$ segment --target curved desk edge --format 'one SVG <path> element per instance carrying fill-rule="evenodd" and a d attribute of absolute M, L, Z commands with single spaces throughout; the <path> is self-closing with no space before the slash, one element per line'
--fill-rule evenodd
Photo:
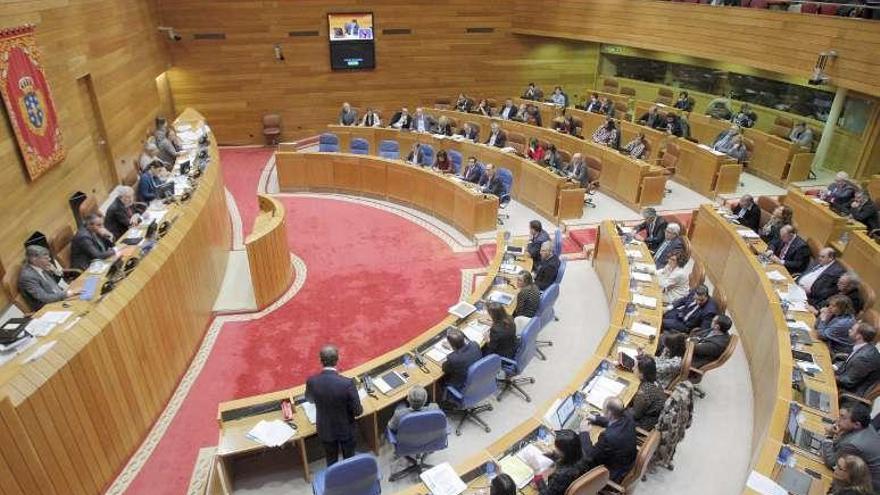
<path fill-rule="evenodd" d="M 267 195 L 259 194 L 258 198 L 260 213 L 255 220 L 253 229 L 245 241 L 245 245 L 257 309 L 262 310 L 280 297 L 290 286 L 295 276 L 287 239 L 286 218 L 286 209 L 278 200 Z"/>

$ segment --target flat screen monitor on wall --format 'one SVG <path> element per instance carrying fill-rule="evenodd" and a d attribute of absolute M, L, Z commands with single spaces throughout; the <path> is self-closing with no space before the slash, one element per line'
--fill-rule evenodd
<path fill-rule="evenodd" d="M 328 19 L 331 66 L 332 70 L 350 70 L 371 69 L 375 68 L 374 32 L 373 13 L 329 13 Z"/>

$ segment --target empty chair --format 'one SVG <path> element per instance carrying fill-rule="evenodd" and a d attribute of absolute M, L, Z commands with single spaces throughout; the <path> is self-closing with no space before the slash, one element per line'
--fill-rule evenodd
<path fill-rule="evenodd" d="M 559 284 L 554 283 L 544 291 L 541 293 L 541 297 L 539 305 L 538 316 L 541 321 L 541 325 L 544 326 L 556 319 L 554 306 L 559 294 Z M 560 262 L 560 271 L 562 266 Z"/>
<path fill-rule="evenodd" d="M 455 150 L 449 150 L 447 153 L 448 157 L 453 165 L 453 169 L 455 174 L 460 174 L 462 167 L 462 162 L 463 158 L 460 152 Z"/>
<path fill-rule="evenodd" d="M 274 114 L 265 114 L 262 118 L 262 124 L 263 128 L 262 132 L 266 140 L 269 145 L 276 145 L 280 139 L 281 131 L 281 116 L 278 114 L 272 113 Z"/>
<path fill-rule="evenodd" d="M 434 109 L 448 109 L 452 107 L 452 102 L 450 98 L 446 97 L 439 97 L 434 102 Z"/>
<path fill-rule="evenodd" d="M 769 5 L 768 0 L 752 0 L 751 3 L 750 7 L 752 8 L 763 9 L 767 9 Z"/>
<path fill-rule="evenodd" d="M 3 287 L 15 307 L 27 316 L 31 314 L 33 310 L 24 297 L 19 291 L 18 286 L 18 282 L 22 267 L 22 263 L 16 263 L 3 273 L 2 282 Z"/>
<path fill-rule="evenodd" d="M 661 103 L 665 105 L 672 105 L 674 94 L 672 90 L 668 88 L 658 88 L 656 102 Z"/>
<path fill-rule="evenodd" d="M 399 145 L 397 141 L 393 140 L 384 140 L 380 142 L 379 149 L 379 156 L 383 158 L 390 159 L 400 159 Z"/>
<path fill-rule="evenodd" d="M 704 284 L 705 278 L 705 269 L 703 264 L 698 260 L 694 257 L 691 271 L 689 275 L 689 288 L 692 290 L 698 286 Z"/>
<path fill-rule="evenodd" d="M 132 167 L 126 175 L 122 179 L 122 184 L 136 189 L 139 178 L 139 172 L 136 167 Z"/>
<path fill-rule="evenodd" d="M 535 383 L 534 377 L 522 377 L 521 375 L 524 371 L 536 353 L 536 341 L 538 333 L 540 330 L 540 320 L 537 318 L 532 318 L 524 328 L 517 349 L 514 359 L 501 358 L 502 370 L 504 373 L 504 378 L 498 380 L 502 387 L 496 399 L 500 400 L 504 394 L 512 389 L 518 392 L 527 402 L 531 402 L 531 397 L 523 390 L 522 385 Z"/>
<path fill-rule="evenodd" d="M 513 182 L 513 176 L 510 170 L 505 168 L 499 168 L 496 172 L 503 183 L 505 187 L 505 192 L 499 199 L 499 204 L 498 223 L 503 224 L 502 218 L 509 218 L 508 214 L 502 211 L 507 208 L 511 200 L 511 194 Z"/>
<path fill-rule="evenodd" d="M 527 149 L 526 144 L 526 139 L 521 133 L 509 132 L 507 134 L 507 145 L 515 149 L 519 154 L 524 155 Z"/>
<path fill-rule="evenodd" d="M 422 144 L 418 147 L 420 151 L 418 159 L 418 164 L 424 167 L 429 167 L 433 165 L 435 153 L 433 146 L 426 144 Z"/>
<path fill-rule="evenodd" d="M 592 469 L 575 480 L 566 490 L 565 495 L 597 495 L 607 484 L 610 478 L 609 471 L 603 466 L 599 466 Z"/>
<path fill-rule="evenodd" d="M 463 414 L 456 428 L 456 435 L 461 435 L 462 426 L 466 420 L 470 420 L 481 426 L 488 433 L 492 429 L 479 417 L 479 413 L 493 410 L 492 404 L 481 404 L 496 393 L 498 388 L 496 378 L 501 369 L 501 358 L 495 354 L 491 354 L 472 364 L 468 369 L 466 381 L 461 390 L 451 386 L 446 385 L 446 399 L 456 407 L 458 413 Z"/>
<path fill-rule="evenodd" d="M 620 94 L 629 97 L 635 98 L 636 94 L 636 90 L 630 87 L 621 87 L 620 90 Z"/>
<path fill-rule="evenodd" d="M 84 201 L 81 202 L 78 208 L 80 219 L 85 219 L 89 215 L 96 213 L 99 211 L 98 205 L 94 197 L 95 196 L 87 196 Z"/>
<path fill-rule="evenodd" d="M 619 83 L 614 79 L 607 78 L 603 80 L 603 84 L 602 91 L 609 93 L 618 93 Z"/>
<path fill-rule="evenodd" d="M 817 4 L 813 3 L 805 3 L 801 4 L 801 13 L 815 14 L 818 13 L 818 8 Z"/>
<path fill-rule="evenodd" d="M 366 155 L 369 154 L 369 143 L 366 139 L 360 138 L 355 138 L 351 140 L 350 148 L 350 152 L 354 154 Z"/>
<path fill-rule="evenodd" d="M 312 485 L 314 495 L 377 495 L 381 494 L 380 478 L 378 464 L 375 457 L 369 454 L 359 454 L 337 463 L 317 473 Z"/>
<path fill-rule="evenodd" d="M 445 449 L 448 444 L 448 424 L 445 414 L 439 410 L 429 410 L 408 413 L 401 419 L 396 433 L 388 429 L 386 435 L 394 450 L 395 456 L 406 458 L 410 466 L 390 475 L 389 480 L 393 482 L 414 473 L 419 475 L 423 470 L 431 468 L 424 461 L 428 454 Z"/>
<path fill-rule="evenodd" d="M 562 238 L 561 229 L 557 229 L 555 232 L 554 237 L 553 250 L 553 254 L 560 257 L 562 250 Z"/>
<path fill-rule="evenodd" d="M 514 322 L 516 327 L 516 332 L 517 338 L 521 338 L 522 333 L 529 322 L 532 318 L 524 316 L 518 316 L 514 318 Z"/>
<path fill-rule="evenodd" d="M 824 4 L 819 5 L 819 15 L 837 15 L 839 10 L 839 6 L 835 4 L 822 3 Z"/>
<path fill-rule="evenodd" d="M 320 135 L 319 140 L 319 152 L 339 152 L 339 141 L 338 137 L 334 134 L 330 133 L 325 133 Z"/>

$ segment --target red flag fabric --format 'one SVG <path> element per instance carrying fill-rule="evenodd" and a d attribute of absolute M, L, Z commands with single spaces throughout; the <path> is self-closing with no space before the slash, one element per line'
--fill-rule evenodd
<path fill-rule="evenodd" d="M 40 62 L 40 55 L 37 49 L 33 26 L 27 25 L 17 28 L 0 30 L 0 91 L 30 179 L 34 180 L 65 158 L 58 119 L 51 93 Z"/>

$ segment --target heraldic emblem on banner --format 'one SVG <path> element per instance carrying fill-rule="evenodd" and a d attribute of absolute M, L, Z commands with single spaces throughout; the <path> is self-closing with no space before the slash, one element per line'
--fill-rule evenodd
<path fill-rule="evenodd" d="M 30 179 L 34 180 L 63 159 L 64 155 L 58 118 L 40 60 L 40 54 L 36 46 L 33 26 L 29 25 L 16 28 L 0 30 L 0 91 Z"/>

